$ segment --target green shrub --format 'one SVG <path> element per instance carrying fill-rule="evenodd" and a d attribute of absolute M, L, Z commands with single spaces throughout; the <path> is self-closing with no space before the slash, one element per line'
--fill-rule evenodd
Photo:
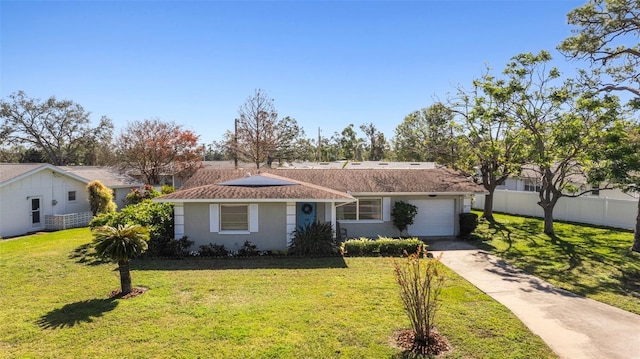
<path fill-rule="evenodd" d="M 173 205 L 169 203 L 156 203 L 146 199 L 139 203 L 127 206 L 119 212 L 106 213 L 97 216 L 93 218 L 89 225 L 92 229 L 98 227 L 106 225 L 116 227 L 119 225 L 133 225 L 137 224 L 143 226 L 148 227 L 150 234 L 149 249 L 145 252 L 145 256 L 151 256 L 170 257 L 181 256 L 183 244 L 175 243 L 174 236 L 173 209 Z"/>
<path fill-rule="evenodd" d="M 419 246 L 426 246 L 422 241 L 416 238 L 396 239 L 385 237 L 380 237 L 376 240 L 363 237 L 356 239 L 350 239 L 344 242 L 341 247 L 342 253 L 349 256 L 401 256 L 407 253 L 414 253 Z"/>
<path fill-rule="evenodd" d="M 198 253 L 199 255 L 205 257 L 225 257 L 229 256 L 229 251 L 222 245 L 218 245 L 211 243 L 207 245 L 200 245 Z"/>
<path fill-rule="evenodd" d="M 143 187 L 139 188 L 135 188 L 125 197 L 125 201 L 127 205 L 133 205 L 138 204 L 146 200 L 154 198 L 164 194 L 157 190 L 152 186 L 146 183 Z"/>
<path fill-rule="evenodd" d="M 238 250 L 237 255 L 237 256 L 246 257 L 257 256 L 259 253 L 257 249 L 257 246 L 251 243 L 250 241 L 246 240 L 243 244 L 243 246 Z"/>
<path fill-rule="evenodd" d="M 478 215 L 474 213 L 460 213 L 459 216 L 460 233 L 460 237 L 464 238 L 468 238 L 471 234 L 478 226 Z"/>
<path fill-rule="evenodd" d="M 414 219 L 417 213 L 417 208 L 415 205 L 402 201 L 396 201 L 393 206 L 391 214 L 392 218 L 393 225 L 402 233 L 406 231 L 409 225 L 414 224 Z"/>
<path fill-rule="evenodd" d="M 113 201 L 112 190 L 107 187 L 99 181 L 95 180 L 96 181 L 89 182 L 86 188 L 89 194 L 89 200 L 90 208 L 94 216 L 105 213 L 112 213 L 116 211 L 117 206 Z"/>
<path fill-rule="evenodd" d="M 333 229 L 330 223 L 321 223 L 317 221 L 303 227 L 299 227 L 294 231 L 292 240 L 288 250 L 288 253 L 292 255 L 303 256 L 327 256 L 339 254 L 339 251 L 336 240 L 333 236 Z"/>

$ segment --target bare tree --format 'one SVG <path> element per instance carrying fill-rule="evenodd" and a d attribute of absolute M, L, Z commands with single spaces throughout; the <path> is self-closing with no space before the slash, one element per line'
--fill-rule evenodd
<path fill-rule="evenodd" d="M 280 126 L 280 122 L 278 119 L 278 114 L 274 106 L 273 101 L 263 90 L 257 89 L 252 97 L 247 98 L 246 102 L 241 106 L 238 112 L 236 139 L 229 145 L 238 155 L 240 159 L 254 163 L 258 169 L 261 163 L 271 161 L 277 152 L 279 143 L 278 138 L 278 130 Z"/>

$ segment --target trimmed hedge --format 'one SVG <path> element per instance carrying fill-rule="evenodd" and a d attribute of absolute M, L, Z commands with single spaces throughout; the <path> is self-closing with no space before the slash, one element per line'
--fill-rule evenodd
<path fill-rule="evenodd" d="M 343 255 L 348 256 L 401 256 L 405 254 L 405 252 L 409 254 L 415 253 L 419 245 L 427 246 L 423 241 L 416 238 L 397 239 L 386 237 L 379 237 L 376 239 L 371 239 L 363 237 L 355 239 L 350 239 L 342 243 L 341 248 Z"/>
<path fill-rule="evenodd" d="M 478 226 L 478 215 L 474 213 L 459 213 L 460 236 L 462 238 L 468 238 L 471 234 Z"/>

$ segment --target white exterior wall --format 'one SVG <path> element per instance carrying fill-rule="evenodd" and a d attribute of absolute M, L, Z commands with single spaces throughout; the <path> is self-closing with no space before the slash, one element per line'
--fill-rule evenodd
<path fill-rule="evenodd" d="M 49 170 L 42 170 L 24 178 L 6 185 L 0 188 L 0 237 L 6 237 L 20 235 L 30 232 L 44 229 L 45 215 L 77 213 L 90 211 L 85 183 Z M 31 219 L 31 198 L 40 198 L 40 226 L 32 226 Z M 68 202 L 68 191 L 76 191 L 76 201 Z"/>
<path fill-rule="evenodd" d="M 637 210 L 637 199 L 618 199 L 593 196 L 581 196 L 583 197 L 571 198 L 563 197 L 559 200 L 554 209 L 554 219 L 582 223 L 629 229 L 634 229 Z M 538 205 L 538 192 L 533 192 L 498 190 L 494 191 L 494 200 L 493 211 L 529 216 L 544 217 L 543 209 Z M 478 195 L 473 202 L 473 208 L 481 210 L 484 208 L 484 195 Z M 600 191 L 601 195 L 606 191 Z"/>

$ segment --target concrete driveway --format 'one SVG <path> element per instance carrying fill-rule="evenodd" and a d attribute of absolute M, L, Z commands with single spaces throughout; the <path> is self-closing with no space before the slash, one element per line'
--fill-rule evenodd
<path fill-rule="evenodd" d="M 572 359 L 640 359 L 640 316 L 560 289 L 542 280 L 527 274 L 502 260 L 463 241 L 450 240 L 428 241 L 428 249 L 436 255 L 443 253 L 441 262 L 509 309 L 534 333 L 541 337 L 561 358 Z"/>

